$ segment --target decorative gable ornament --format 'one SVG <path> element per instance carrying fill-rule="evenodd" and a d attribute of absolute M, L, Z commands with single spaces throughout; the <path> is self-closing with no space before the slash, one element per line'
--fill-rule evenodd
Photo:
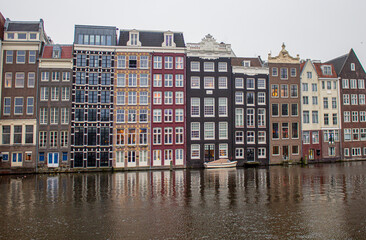
<path fill-rule="evenodd" d="M 268 54 L 268 62 L 271 63 L 293 63 L 297 64 L 301 62 L 300 61 L 299 54 L 297 54 L 296 58 L 291 56 L 286 49 L 286 47 L 284 43 L 282 45 L 282 50 L 280 51 L 278 56 L 274 57 L 271 56 L 271 53 Z"/>

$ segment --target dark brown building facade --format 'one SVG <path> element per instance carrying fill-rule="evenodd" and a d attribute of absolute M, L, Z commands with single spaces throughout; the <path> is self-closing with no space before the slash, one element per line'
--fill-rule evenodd
<path fill-rule="evenodd" d="M 284 162 L 299 162 L 301 158 L 301 132 L 300 89 L 300 60 L 298 55 L 296 58 L 291 57 L 283 44 L 282 49 L 277 57 L 272 57 L 270 53 L 268 57 L 269 74 L 270 96 L 270 164 L 278 164 Z"/>

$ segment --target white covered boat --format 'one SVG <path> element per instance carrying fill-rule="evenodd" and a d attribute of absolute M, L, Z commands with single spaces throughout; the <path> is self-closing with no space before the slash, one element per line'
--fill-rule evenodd
<path fill-rule="evenodd" d="M 228 159 L 221 159 L 217 160 L 209 162 L 205 162 L 204 165 L 205 168 L 231 168 L 236 167 L 237 163 L 237 161 L 231 161 Z"/>

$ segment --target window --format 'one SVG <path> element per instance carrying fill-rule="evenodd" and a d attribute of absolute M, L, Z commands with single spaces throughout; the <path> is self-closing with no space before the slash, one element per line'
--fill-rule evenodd
<path fill-rule="evenodd" d="M 18 115 L 23 114 L 23 97 L 15 97 L 14 100 L 14 114 Z"/>
<path fill-rule="evenodd" d="M 98 85 L 98 73 L 89 73 L 89 85 Z"/>
<path fill-rule="evenodd" d="M 244 103 L 244 93 L 242 92 L 235 92 L 235 104 L 239 105 L 243 105 Z"/>
<path fill-rule="evenodd" d="M 173 104 L 173 92 L 169 91 L 165 91 L 167 92 L 164 92 L 164 104 L 169 105 Z"/>
<path fill-rule="evenodd" d="M 324 114 L 324 125 L 329 125 L 329 114 Z"/>
<path fill-rule="evenodd" d="M 4 115 L 10 115 L 11 109 L 11 98 L 9 97 L 5 97 L 4 100 Z"/>
<path fill-rule="evenodd" d="M 265 89 L 266 87 L 266 80 L 261 78 L 259 78 L 257 82 L 258 82 L 258 89 Z"/>
<path fill-rule="evenodd" d="M 95 68 L 99 67 L 99 56 L 97 55 L 90 55 L 89 60 L 89 66 L 93 68 L 94 66 Z"/>
<path fill-rule="evenodd" d="M 239 128 L 243 128 L 244 126 L 244 109 L 240 108 L 236 108 L 235 111 L 235 127 Z"/>
<path fill-rule="evenodd" d="M 17 58 L 16 63 L 19 64 L 23 64 L 25 63 L 25 59 L 26 51 L 22 50 L 18 50 L 17 53 Z"/>
<path fill-rule="evenodd" d="M 123 145 L 125 144 L 125 140 L 124 129 L 117 129 L 116 136 L 116 144 L 119 145 Z"/>
<path fill-rule="evenodd" d="M 61 108 L 61 124 L 68 124 L 69 122 L 69 110 L 66 108 Z"/>
<path fill-rule="evenodd" d="M 23 88 L 24 86 L 24 80 L 25 76 L 24 73 L 20 72 L 18 72 L 16 73 L 15 86 L 17 88 Z"/>
<path fill-rule="evenodd" d="M 219 113 L 219 117 L 226 117 L 227 115 L 227 98 L 219 98 L 219 110 L 218 108 Z"/>
<path fill-rule="evenodd" d="M 277 104 L 272 104 L 272 116 L 279 116 L 279 105 Z"/>
<path fill-rule="evenodd" d="M 128 123 L 135 123 L 137 122 L 136 111 L 138 110 L 133 109 L 129 109 L 128 112 L 128 117 L 127 115 L 128 119 Z"/>
<path fill-rule="evenodd" d="M 58 108 L 50 108 L 50 123 L 53 124 L 58 124 L 58 117 L 59 119 L 58 115 L 59 113 Z"/>
<path fill-rule="evenodd" d="M 6 74 L 5 72 L 5 80 L 4 87 L 7 88 L 11 88 L 12 86 L 12 74 L 11 72 L 7 72 Z"/>
<path fill-rule="evenodd" d="M 200 157 L 200 145 L 198 144 L 192 144 L 191 147 L 191 158 L 194 159 L 199 159 Z"/>
<path fill-rule="evenodd" d="M 265 105 L 265 93 L 263 92 L 258 92 L 258 100 L 257 100 L 259 105 Z"/>
<path fill-rule="evenodd" d="M 79 67 L 85 67 L 86 65 L 86 55 L 84 54 L 78 54 L 77 57 L 76 66 Z"/>
<path fill-rule="evenodd" d="M 247 92 L 247 105 L 254 105 L 254 97 L 255 99 L 254 94 L 253 92 Z"/>
<path fill-rule="evenodd" d="M 309 123 L 309 111 L 303 111 L 303 123 L 306 123 L 304 124 Z"/>
<path fill-rule="evenodd" d="M 327 81 L 327 90 L 331 90 L 331 81 Z"/>
<path fill-rule="evenodd" d="M 365 141 L 366 139 L 366 128 L 361 128 L 360 131 L 360 139 L 361 141 Z"/>
<path fill-rule="evenodd" d="M 323 105 L 324 109 L 328 109 L 328 99 L 329 98 L 325 97 L 323 99 Z"/>
<path fill-rule="evenodd" d="M 60 146 L 63 147 L 67 147 L 68 145 L 68 131 L 61 131 L 60 134 Z"/>
<path fill-rule="evenodd" d="M 288 139 L 289 137 L 289 124 L 287 123 L 282 123 L 282 138 L 284 139 Z"/>
<path fill-rule="evenodd" d="M 160 109 L 154 109 L 153 112 L 153 122 L 161 122 L 162 120 L 162 110 Z"/>
<path fill-rule="evenodd" d="M 235 134 L 235 143 L 238 144 L 244 144 L 244 132 L 242 131 L 236 131 Z"/>
<path fill-rule="evenodd" d="M 219 139 L 228 139 L 228 123 L 226 122 L 219 122 Z"/>
<path fill-rule="evenodd" d="M 183 122 L 184 116 L 184 109 L 175 109 L 175 118 L 176 116 L 175 121 L 178 122 Z"/>
<path fill-rule="evenodd" d="M 50 139 L 49 146 L 52 147 L 57 147 L 58 137 L 58 132 L 56 131 L 50 131 Z"/>
<path fill-rule="evenodd" d="M 119 91 L 121 92 L 117 92 L 117 100 L 116 98 L 117 102 L 117 105 L 124 105 L 125 103 L 125 92 Z"/>
<path fill-rule="evenodd" d="M 350 81 L 350 85 L 351 89 L 357 89 L 357 80 L 355 79 L 351 79 Z"/>
<path fill-rule="evenodd" d="M 366 111 L 360 111 L 360 122 L 366 122 Z"/>
<path fill-rule="evenodd" d="M 365 105 L 365 94 L 359 94 L 359 104 L 361 105 Z"/>
<path fill-rule="evenodd" d="M 215 123 L 213 122 L 205 122 L 204 125 L 204 139 L 207 140 L 214 140 L 215 138 Z"/>
<path fill-rule="evenodd" d="M 355 64 L 353 63 L 352 62 L 350 66 L 351 70 L 351 71 L 355 71 Z"/>
<path fill-rule="evenodd" d="M 307 92 L 308 90 L 308 83 L 302 83 L 302 91 Z"/>
<path fill-rule="evenodd" d="M 261 144 L 265 144 L 266 142 L 266 132 L 264 131 L 258 131 L 258 143 Z"/>
<path fill-rule="evenodd" d="M 353 105 L 357 105 L 357 94 L 351 94 L 351 104 Z"/>
<path fill-rule="evenodd" d="M 247 144 L 254 144 L 255 142 L 255 132 L 253 131 L 248 131 L 247 134 Z"/>
<path fill-rule="evenodd" d="M 184 58 L 182 57 L 176 57 L 175 60 L 175 68 L 178 69 L 184 69 Z"/>
<path fill-rule="evenodd" d="M 221 72 L 227 72 L 227 63 L 225 62 L 219 62 L 218 65 L 218 71 Z"/>
<path fill-rule="evenodd" d="M 312 123 L 318 123 L 318 111 L 312 111 Z"/>
<path fill-rule="evenodd" d="M 342 79 L 342 88 L 344 89 L 348 89 L 349 87 L 349 80 L 347 79 Z"/>
<path fill-rule="evenodd" d="M 173 144 L 173 128 L 168 127 L 170 128 L 165 128 L 164 131 L 164 143 L 169 145 L 172 144 Z"/>
<path fill-rule="evenodd" d="M 244 79 L 242 78 L 235 78 L 235 87 L 241 89 L 245 88 L 244 87 Z"/>
<path fill-rule="evenodd" d="M 191 117 L 199 117 L 200 115 L 200 98 L 191 98 Z"/>
<path fill-rule="evenodd" d="M 111 56 L 102 56 L 102 61 L 101 63 L 103 68 L 110 68 L 111 66 Z"/>
<path fill-rule="evenodd" d="M 288 116 L 289 114 L 288 108 L 288 104 L 283 104 L 282 103 L 281 108 L 282 106 L 281 111 L 282 109 L 281 114 L 283 116 Z"/>
<path fill-rule="evenodd" d="M 140 92 L 140 101 L 139 99 L 140 105 L 147 105 L 148 103 L 148 92 Z"/>
<path fill-rule="evenodd" d="M 218 80 L 218 85 L 219 89 L 227 89 L 227 77 L 219 77 Z"/>
<path fill-rule="evenodd" d="M 3 130 L 2 133 L 2 144 L 10 144 L 10 126 L 3 126 L 2 129 Z"/>
<path fill-rule="evenodd" d="M 279 123 L 272 123 L 272 138 L 275 139 L 279 139 Z"/>
<path fill-rule="evenodd" d="M 275 84 L 271 86 L 271 96 L 274 97 L 278 97 L 279 96 L 278 93 L 278 85 L 275 85 Z"/>
<path fill-rule="evenodd" d="M 11 50 L 7 50 L 6 53 L 6 64 L 12 64 L 13 62 L 13 51 Z"/>
<path fill-rule="evenodd" d="M 235 151 L 235 157 L 239 159 L 243 159 L 244 157 L 244 149 L 242 148 L 236 148 Z"/>
<path fill-rule="evenodd" d="M 162 85 L 162 75 L 160 74 L 154 74 L 153 77 L 153 86 L 156 87 L 161 87 Z"/>
<path fill-rule="evenodd" d="M 47 124 L 48 120 L 48 108 L 40 108 L 40 124 Z"/>
<path fill-rule="evenodd" d="M 27 115 L 33 115 L 34 111 L 34 98 L 32 97 L 27 97 Z"/>
<path fill-rule="evenodd" d="M 290 88 L 291 86 L 290 94 L 292 98 L 297 98 L 298 96 L 298 86 L 296 85 L 291 85 Z"/>
<path fill-rule="evenodd" d="M 291 77 L 296 77 L 296 68 L 292 68 L 290 69 L 291 73 Z"/>
<path fill-rule="evenodd" d="M 198 122 L 192 122 L 191 125 L 191 139 L 194 140 L 199 140 L 200 138 L 200 123 Z"/>
<path fill-rule="evenodd" d="M 117 68 L 124 68 L 122 69 L 126 68 L 126 56 L 119 55 L 118 57 L 117 55 Z"/>
<path fill-rule="evenodd" d="M 358 79 L 358 88 L 361 89 L 365 89 L 365 83 L 364 79 Z"/>
<path fill-rule="evenodd" d="M 212 98 L 204 98 L 204 116 L 207 117 L 214 117 L 215 115 L 215 107 L 214 100 L 216 99 Z"/>
<path fill-rule="evenodd" d="M 20 125 L 15 125 L 14 128 L 13 139 L 13 143 L 16 144 L 21 144 L 22 142 L 22 126 Z"/>
<path fill-rule="evenodd" d="M 81 85 L 85 85 L 86 81 L 85 80 L 85 72 L 76 72 L 76 74 L 75 83 Z"/>
<path fill-rule="evenodd" d="M 278 76 L 278 68 L 277 67 L 273 67 L 272 70 L 272 76 Z"/>
<path fill-rule="evenodd" d="M 59 99 L 59 88 L 57 87 L 51 87 L 51 101 L 58 101 Z"/>
<path fill-rule="evenodd" d="M 148 110 L 146 109 L 141 109 L 139 113 L 139 119 L 140 117 L 139 122 L 142 123 L 147 123 L 148 115 Z"/>
<path fill-rule="evenodd" d="M 165 69 L 173 69 L 173 57 L 169 56 L 165 56 L 165 58 L 164 65 Z"/>
<path fill-rule="evenodd" d="M 127 144 L 130 145 L 136 145 L 136 128 L 129 128 L 127 132 Z"/>
<path fill-rule="evenodd" d="M 154 69 L 161 69 L 162 67 L 162 57 L 160 56 L 154 56 L 153 61 L 154 61 L 153 66 Z"/>
<path fill-rule="evenodd" d="M 161 142 L 161 128 L 154 128 L 153 131 L 153 144 L 155 145 L 159 144 L 160 146 Z"/>
<path fill-rule="evenodd" d="M 247 89 L 255 89 L 255 85 L 254 80 L 253 78 L 248 78 L 246 79 L 247 85 Z"/>
<path fill-rule="evenodd" d="M 184 96 L 183 92 L 179 91 L 175 92 L 175 104 L 180 105 L 184 104 Z"/>
<path fill-rule="evenodd" d="M 348 111 L 344 111 L 344 122 L 350 122 L 350 112 Z"/>
<path fill-rule="evenodd" d="M 358 111 L 352 111 L 352 122 L 358 122 Z"/>
<path fill-rule="evenodd" d="M 214 77 L 204 77 L 204 88 L 207 89 L 214 89 L 215 87 L 214 81 Z"/>
<path fill-rule="evenodd" d="M 136 105 L 137 103 L 137 92 L 131 91 L 129 92 L 128 93 L 128 105 Z"/>
<path fill-rule="evenodd" d="M 183 127 L 177 127 L 175 130 L 175 143 L 178 144 L 183 144 L 184 142 L 184 134 Z"/>
<path fill-rule="evenodd" d="M 207 72 L 214 72 L 214 62 L 204 62 L 204 71 Z"/>
<path fill-rule="evenodd" d="M 313 96 L 312 99 L 312 104 L 314 105 L 318 105 L 318 97 L 317 96 Z"/>
<path fill-rule="evenodd" d="M 40 131 L 39 134 L 39 147 L 43 147 L 42 148 L 47 146 L 47 132 L 45 131 Z"/>
<path fill-rule="evenodd" d="M 135 163 L 136 161 L 136 151 L 128 151 L 127 154 L 127 162 L 130 163 Z M 134 35 L 136 34 L 131 34 Z"/>
<path fill-rule="evenodd" d="M 266 119 L 265 109 L 258 109 L 258 126 L 260 127 L 264 127 L 266 126 L 265 117 Z"/>
<path fill-rule="evenodd" d="M 308 96 L 303 96 L 303 103 L 304 105 L 308 105 L 309 104 L 309 100 Z"/>
<path fill-rule="evenodd" d="M 171 109 L 165 109 L 164 112 L 164 122 L 173 122 L 173 110 Z"/>
<path fill-rule="evenodd" d="M 173 75 L 171 74 L 165 74 L 164 77 L 164 87 L 173 87 Z"/>
<path fill-rule="evenodd" d="M 227 158 L 228 156 L 228 144 L 219 144 L 219 158 Z"/>
<path fill-rule="evenodd" d="M 280 69 L 281 73 L 280 72 L 281 76 L 280 74 L 281 79 L 288 79 L 288 69 L 286 68 L 282 68 Z"/>
<path fill-rule="evenodd" d="M 253 127 L 255 126 L 254 122 L 255 124 L 254 109 L 250 108 L 249 108 L 247 110 L 247 127 Z"/>
<path fill-rule="evenodd" d="M 323 65 L 325 66 L 322 66 L 322 71 L 323 75 L 332 75 L 332 71 L 331 66 L 327 65 Z"/>
<path fill-rule="evenodd" d="M 297 139 L 299 136 L 298 131 L 299 133 L 298 123 L 294 122 L 296 123 L 292 123 L 292 139 Z"/>
<path fill-rule="evenodd" d="M 198 72 L 200 71 L 200 63 L 198 62 L 191 62 L 191 71 Z"/>
<path fill-rule="evenodd" d="M 33 72 L 29 72 L 28 75 L 28 85 L 27 83 L 28 88 L 34 88 L 35 84 L 35 73 Z"/>
<path fill-rule="evenodd" d="M 345 105 L 349 105 L 350 104 L 349 95 L 350 94 L 343 94 L 343 104 Z"/>
<path fill-rule="evenodd" d="M 52 72 L 52 81 L 59 81 L 60 79 L 60 72 Z"/>
<path fill-rule="evenodd" d="M 178 87 L 184 87 L 183 76 L 182 74 L 178 74 L 176 75 L 175 76 L 175 86 Z"/>
<path fill-rule="evenodd" d="M 161 105 L 162 103 L 162 92 L 153 92 L 153 104 L 157 105 Z"/>
<path fill-rule="evenodd" d="M 312 83 L 312 92 L 317 92 L 317 84 L 316 83 Z"/>
<path fill-rule="evenodd" d="M 131 55 L 129 57 L 129 63 L 128 61 L 129 65 L 129 68 L 132 69 L 136 69 L 137 67 L 137 56 Z"/>
<path fill-rule="evenodd" d="M 310 132 L 308 131 L 303 131 L 303 144 L 310 144 Z"/>
<path fill-rule="evenodd" d="M 129 74 L 128 81 L 128 87 L 137 87 L 137 74 Z"/>

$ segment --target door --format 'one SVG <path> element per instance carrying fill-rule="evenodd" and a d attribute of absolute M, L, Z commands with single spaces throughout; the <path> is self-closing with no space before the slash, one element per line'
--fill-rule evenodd
<path fill-rule="evenodd" d="M 255 160 L 255 152 L 254 148 L 249 148 L 248 150 L 247 148 L 247 152 L 246 156 L 247 154 L 246 158 L 248 162 L 254 162 Z"/>
<path fill-rule="evenodd" d="M 309 159 L 313 160 L 314 158 L 314 151 L 315 153 L 314 149 L 310 149 L 309 152 Z"/>
<path fill-rule="evenodd" d="M 12 159 L 11 166 L 13 167 L 17 167 L 22 166 L 22 153 L 13 153 L 12 155 Z"/>
<path fill-rule="evenodd" d="M 213 144 L 205 144 L 204 147 L 205 151 L 204 152 L 204 161 L 207 162 L 214 161 L 215 159 L 215 145 Z"/>
<path fill-rule="evenodd" d="M 59 167 L 59 153 L 48 153 L 48 167 Z"/>

